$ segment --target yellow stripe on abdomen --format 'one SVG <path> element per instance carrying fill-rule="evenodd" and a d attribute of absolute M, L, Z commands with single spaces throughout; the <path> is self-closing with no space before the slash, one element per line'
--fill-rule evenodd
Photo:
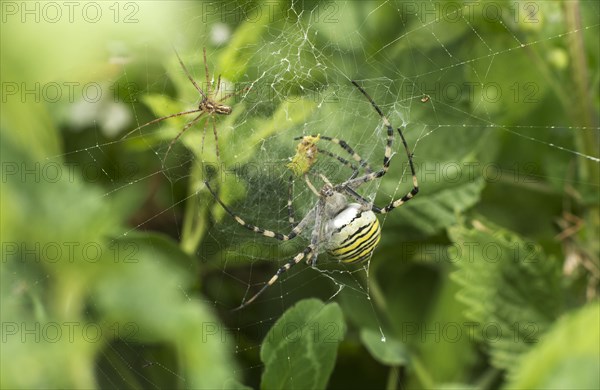
<path fill-rule="evenodd" d="M 347 263 L 351 263 L 366 260 L 376 247 L 380 240 L 380 226 L 378 220 L 375 218 L 365 225 L 361 226 L 340 243 L 338 247 L 330 249 L 329 253 L 340 261 Z M 350 226 L 346 226 L 339 234 L 349 233 L 343 230 L 350 228 Z"/>

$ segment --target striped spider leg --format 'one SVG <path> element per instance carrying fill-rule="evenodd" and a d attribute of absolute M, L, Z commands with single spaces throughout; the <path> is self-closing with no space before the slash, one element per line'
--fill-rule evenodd
<path fill-rule="evenodd" d="M 205 185 L 214 198 L 233 219 L 241 226 L 251 231 L 262 235 L 266 237 L 273 238 L 282 241 L 288 241 L 297 237 L 311 221 L 315 219 L 315 215 L 317 210 L 317 206 L 313 207 L 301 221 L 296 225 L 292 220 L 293 209 L 291 209 L 290 202 L 288 202 L 288 210 L 290 213 L 290 221 L 293 226 L 290 232 L 285 234 L 262 228 L 247 222 L 236 214 L 227 206 L 223 202 L 207 181 L 205 181 Z M 311 254 L 313 253 L 314 247 L 311 242 L 309 246 L 292 258 L 283 266 L 276 273 L 267 284 L 261 288 L 261 290 L 234 310 L 239 310 L 251 303 L 259 296 L 270 286 L 275 283 L 281 274 L 288 270 L 294 265 L 300 262 L 304 259 L 310 259 Z"/>
<path fill-rule="evenodd" d="M 370 203 L 355 192 L 355 189 L 367 182 L 383 177 L 388 172 L 391 156 L 391 150 L 393 134 L 393 127 L 388 119 L 366 91 L 354 81 L 352 82 L 368 100 L 381 118 L 387 130 L 388 140 L 382 169 L 376 172 L 369 173 L 357 178 L 351 178 L 338 186 L 338 190 L 343 190 L 366 207 Z M 404 204 L 418 194 L 419 188 L 413 161 L 413 156 L 410 150 L 400 127 L 397 129 L 405 150 L 411 173 L 413 187 L 407 194 L 400 198 L 383 207 L 371 205 L 371 210 L 376 213 L 380 214 L 384 214 Z"/>
<path fill-rule="evenodd" d="M 375 171 L 345 141 L 335 138 L 318 135 L 298 137 L 294 140 L 302 140 L 297 147 L 297 153 L 289 167 L 297 176 L 301 176 L 310 190 L 317 198 L 315 204 L 299 223 L 295 223 L 293 204 L 293 176 L 290 178 L 287 203 L 288 217 L 292 230 L 288 235 L 261 228 L 247 222 L 225 205 L 206 181 L 205 184 L 215 199 L 238 224 L 249 230 L 267 237 L 285 241 L 295 238 L 311 223 L 313 224 L 310 242 L 304 249 L 286 261 L 261 289 L 234 310 L 242 309 L 253 302 L 284 273 L 303 260 L 315 267 L 318 255 L 322 246 L 334 259 L 344 263 L 360 263 L 370 258 L 381 237 L 381 228 L 375 214 L 386 213 L 412 199 L 418 192 L 418 185 L 411 154 L 401 129 L 397 129 L 405 149 L 413 178 L 413 188 L 406 195 L 384 207 L 376 206 L 356 192 L 361 185 L 384 176 L 389 169 L 392 153 L 394 131 L 390 122 L 373 100 L 356 82 L 351 81 L 367 99 L 380 116 L 387 131 L 387 138 L 382 166 L 379 170 Z M 340 184 L 335 185 L 324 175 L 310 171 L 317 158 L 318 152 L 336 160 L 353 171 L 351 177 Z M 321 139 L 339 145 L 357 165 L 335 153 L 316 147 L 316 143 Z M 321 188 L 317 190 L 308 175 L 318 175 L 323 183 Z M 352 198 L 359 203 L 349 203 L 348 197 Z M 359 177 L 360 169 L 365 171 Z"/>

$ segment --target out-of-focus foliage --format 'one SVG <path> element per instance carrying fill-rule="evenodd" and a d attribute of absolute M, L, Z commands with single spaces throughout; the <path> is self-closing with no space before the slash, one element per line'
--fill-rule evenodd
<path fill-rule="evenodd" d="M 2 352 L 2 387 L 39 388 L 48 386 L 90 388 L 107 381 L 106 385 L 112 384 L 110 371 L 116 369 L 115 362 L 101 362 L 102 358 L 118 352 L 118 347 L 111 344 L 117 340 L 161 345 L 172 349 L 181 361 L 181 375 L 190 387 L 209 388 L 219 387 L 231 377 L 234 365 L 230 351 L 217 333 L 207 334 L 207 329 L 216 329 L 219 325 L 215 317 L 199 299 L 190 300 L 184 291 L 190 287 L 196 267 L 194 259 L 182 253 L 174 242 L 156 234 L 135 232 L 119 239 L 112 238 L 124 232 L 122 217 L 132 205 L 132 198 L 109 202 L 97 188 L 86 185 L 79 179 L 71 181 L 65 176 L 53 183 L 42 181 L 20 181 L 15 174 L 3 186 L 2 201 L 12 206 L 3 209 L 2 223 L 3 241 L 2 298 L 3 345 Z M 10 141 L 2 142 L 2 162 L 5 167 L 15 165 L 32 167 L 36 164 L 26 152 L 17 150 Z M 129 386 L 143 385 L 138 377 L 121 379 Z M 108 366 L 100 371 L 108 375 L 98 377 L 96 370 L 99 364 Z M 35 366 L 26 376 L 22 367 Z M 177 383 L 162 382 L 164 386 L 173 386 Z"/>
<path fill-rule="evenodd" d="M 592 1 L 495 3 L 503 12 L 500 20 L 483 16 L 487 1 L 469 5 L 471 17 L 428 20 L 425 10 L 435 2 L 344 2 L 271 4 L 272 17 L 221 19 L 226 9 L 235 14 L 242 6 L 230 1 L 216 14 L 206 1 L 171 7 L 167 2 L 134 3 L 117 14 L 105 4 L 103 23 L 21 20 L 21 9 L 3 8 L 1 145 L 2 173 L 1 204 L 2 261 L 0 274 L 2 335 L 0 385 L 4 388 L 382 388 L 600 388 L 600 308 L 598 304 L 600 208 L 599 187 L 599 141 L 598 3 Z M 238 313 L 228 311 L 276 271 L 276 264 L 261 268 L 247 259 L 260 257 L 262 238 L 229 234 L 228 217 L 205 189 L 204 181 L 222 174 L 235 176 L 267 153 L 283 171 L 297 143 L 277 133 L 340 135 L 354 145 L 368 146 L 372 165 L 381 164 L 384 140 L 374 128 L 381 122 L 367 102 L 349 87 L 349 79 L 359 80 L 397 126 L 403 126 L 416 163 L 421 192 L 415 199 L 382 219 L 382 241 L 371 260 L 367 282 L 351 272 L 344 290 L 330 290 L 337 271 L 303 272 L 276 285 L 262 298 Z M 210 120 L 203 137 L 204 121 L 181 137 L 170 160 L 163 161 L 165 147 L 187 121 L 179 117 L 122 139 L 124 133 L 159 116 L 185 110 L 199 95 L 180 68 L 169 44 L 174 42 L 185 61 L 200 69 L 199 53 L 206 45 L 212 69 L 230 82 L 247 82 L 253 91 L 278 91 L 276 96 L 258 94 L 234 101 L 231 116 L 215 118 L 222 162 L 234 169 L 218 170 Z M 286 182 L 231 180 L 217 189 L 225 204 L 244 203 L 252 217 L 270 216 L 287 200 Z M 410 189 L 404 153 L 396 139 L 392 167 L 373 196 L 380 206 Z M 97 80 L 103 98 L 93 103 L 65 95 L 53 102 L 42 88 L 58 80 L 64 92 Z M 309 94 L 337 91 L 338 101 L 314 101 Z M 222 43 L 211 37 L 218 26 L 232 34 Z M 297 253 L 298 247 L 280 245 L 276 255 Z M 462 96 L 444 94 L 449 85 L 462 87 Z M 136 23 L 121 22 L 137 6 Z M 19 90 L 37 86 L 39 99 Z M 238 245 L 251 242 L 240 262 Z"/>
<path fill-rule="evenodd" d="M 493 339 L 489 344 L 489 353 L 494 365 L 501 368 L 508 369 L 516 363 L 520 355 L 544 333 L 561 312 L 564 304 L 564 296 L 560 280 L 560 264 L 554 259 L 545 257 L 540 247 L 496 226 L 490 225 L 475 219 L 472 230 L 460 225 L 451 228 L 449 232 L 451 238 L 456 244 L 454 256 L 459 269 L 453 274 L 462 288 L 457 298 L 463 301 L 468 308 L 466 312 L 467 317 L 476 324 L 494 324 L 487 329 L 475 329 L 478 340 Z"/>
<path fill-rule="evenodd" d="M 596 331 L 600 326 L 599 308 L 597 302 L 574 312 L 557 321 L 544 339 L 527 353 L 522 356 L 519 362 L 510 373 L 510 380 L 507 385 L 508 388 L 567 388 L 571 389 L 584 388 L 598 388 L 600 384 L 600 378 L 596 375 L 600 362 L 597 347 L 600 343 L 600 333 Z"/>

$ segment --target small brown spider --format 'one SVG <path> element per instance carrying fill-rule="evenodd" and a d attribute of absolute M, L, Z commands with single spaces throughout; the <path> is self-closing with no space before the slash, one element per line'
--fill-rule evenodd
<path fill-rule="evenodd" d="M 191 82 L 202 97 L 197 109 L 177 113 L 155 119 L 138 127 L 127 134 L 126 137 L 133 132 L 145 127 L 162 121 L 170 118 L 177 117 L 194 113 L 200 113 L 183 127 L 183 128 L 173 139 L 170 143 L 163 159 L 163 165 L 173 145 L 182 135 L 186 131 L 200 120 L 204 114 L 210 115 L 212 121 L 213 133 L 215 141 L 215 147 L 217 159 L 220 159 L 218 144 L 218 136 L 216 128 L 216 121 L 214 117 L 215 114 L 224 115 L 230 115 L 232 112 L 232 107 L 221 103 L 230 97 L 246 91 L 250 88 L 245 88 L 238 91 L 226 94 L 222 98 L 215 100 L 219 92 L 221 84 L 221 75 L 218 76 L 215 90 L 212 92 L 212 84 L 210 80 L 206 57 L 206 48 L 203 48 L 203 55 L 207 89 L 205 93 L 193 78 L 181 59 L 176 50 L 174 50 L 180 64 L 186 75 Z M 206 132 L 209 120 L 205 121 L 201 149 L 203 152 Z"/>

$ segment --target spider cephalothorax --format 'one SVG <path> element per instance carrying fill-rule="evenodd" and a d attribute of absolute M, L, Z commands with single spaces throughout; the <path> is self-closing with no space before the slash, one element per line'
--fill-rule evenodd
<path fill-rule="evenodd" d="M 326 250 L 333 258 L 345 263 L 354 263 L 364 261 L 370 258 L 381 237 L 381 228 L 376 215 L 386 213 L 402 205 L 414 197 L 419 191 L 418 184 L 411 154 L 401 129 L 396 128 L 406 152 L 412 177 L 413 187 L 407 194 L 383 207 L 378 207 L 355 191 L 362 185 L 382 177 L 387 173 L 391 161 L 394 130 L 388 119 L 372 99 L 356 82 L 351 81 L 369 101 L 381 118 L 387 131 L 387 138 L 382 167 L 375 172 L 345 141 L 335 138 L 318 135 L 302 136 L 294 139 L 301 141 L 297 148 L 297 153 L 288 166 L 296 176 L 302 176 L 307 186 L 318 199 L 299 223 L 296 224 L 293 209 L 293 175 L 290 179 L 288 203 L 289 222 L 292 226 L 290 233 L 284 234 L 264 229 L 246 222 L 232 211 L 221 201 L 208 182 L 204 182 L 208 189 L 222 207 L 242 226 L 256 233 L 283 241 L 291 240 L 296 237 L 311 223 L 313 228 L 308 246 L 285 263 L 257 293 L 240 305 L 237 310 L 247 306 L 278 280 L 279 276 L 303 260 L 314 267 L 321 249 Z M 340 184 L 332 184 L 328 178 L 321 174 L 317 175 L 324 183 L 318 191 L 308 176 L 315 175 L 311 170 L 318 152 L 333 158 L 353 170 L 352 175 Z M 324 140 L 340 146 L 356 164 L 334 153 L 315 147 L 318 140 Z"/>
<path fill-rule="evenodd" d="M 229 115 L 232 111 L 232 107 L 219 103 L 217 103 L 205 97 L 199 104 L 199 110 L 205 112 L 209 114 L 213 114 L 214 113 L 222 115 Z"/>

